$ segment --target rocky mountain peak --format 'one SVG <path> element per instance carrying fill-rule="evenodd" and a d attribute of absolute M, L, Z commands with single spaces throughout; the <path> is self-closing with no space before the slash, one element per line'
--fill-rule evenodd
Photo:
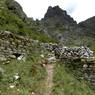
<path fill-rule="evenodd" d="M 67 14 L 66 11 L 64 11 L 58 6 L 53 7 L 49 6 L 47 12 L 48 13 L 46 13 L 44 18 L 46 18 L 58 16 L 59 17 Z"/>
<path fill-rule="evenodd" d="M 58 20 L 57 21 L 62 23 L 63 24 L 68 24 L 66 25 L 71 24 L 76 24 L 76 21 L 72 20 L 74 19 L 68 15 L 66 11 L 61 9 L 59 6 L 55 6 L 53 7 L 49 6 L 47 11 L 44 17 L 44 21 L 45 20 L 53 18 L 54 20 Z"/>

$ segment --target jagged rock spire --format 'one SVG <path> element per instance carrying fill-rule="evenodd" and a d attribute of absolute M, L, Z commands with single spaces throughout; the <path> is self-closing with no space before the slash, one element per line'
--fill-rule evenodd
<path fill-rule="evenodd" d="M 58 21 L 64 24 L 76 24 L 76 21 L 72 20 L 74 19 L 68 15 L 66 11 L 61 9 L 59 6 L 53 6 L 55 7 L 49 6 L 47 11 L 44 17 L 44 21 L 45 20 L 52 18 L 53 18 Z"/>

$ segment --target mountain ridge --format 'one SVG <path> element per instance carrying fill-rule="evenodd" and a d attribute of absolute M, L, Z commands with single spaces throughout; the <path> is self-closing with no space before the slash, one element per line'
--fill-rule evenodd
<path fill-rule="evenodd" d="M 13 31 L 15 33 L 22 35 L 26 35 L 35 39 L 44 40 L 47 42 L 50 39 L 52 39 L 60 43 L 64 43 L 66 45 L 71 45 L 75 44 L 76 45 L 80 45 L 85 44 L 90 46 L 93 47 L 92 44 L 94 41 L 95 40 L 93 34 L 94 36 L 94 31 L 92 31 L 92 29 L 88 28 L 90 29 L 80 26 L 83 24 L 81 23 L 77 24 L 70 15 L 68 15 L 66 11 L 61 9 L 59 6 L 52 7 L 50 6 L 47 11 L 43 19 L 41 20 L 36 20 L 36 21 L 31 18 L 28 18 L 25 13 L 24 13 L 22 8 L 16 1 L 12 0 L 4 0 L 2 6 L 3 7 L 4 5 L 4 9 L 1 9 L 0 16 L 0 29 L 3 30 Z M 94 28 L 94 23 L 92 27 L 91 25 L 91 28 Z M 86 22 L 85 20 L 84 23 Z M 91 22 L 92 24 L 92 21 Z"/>
<path fill-rule="evenodd" d="M 51 7 L 52 6 L 48 7 L 48 9 L 43 19 L 42 20 L 43 25 L 41 26 L 44 26 L 44 32 L 42 33 L 45 33 L 50 36 L 58 40 L 59 40 L 59 43 L 61 40 L 61 44 L 63 42 L 65 44 L 70 45 L 74 44 L 79 45 L 85 44 L 91 46 L 89 45 L 93 42 L 94 44 L 94 35 L 93 37 L 94 33 L 93 35 L 94 32 L 90 29 L 83 26 L 82 28 L 81 26 L 83 22 L 82 23 L 81 21 L 78 25 L 70 15 L 68 15 L 66 11 L 61 9 L 59 6 Z M 91 20 L 91 19 L 92 18 L 88 18 L 90 19 L 88 20 L 92 22 L 91 23 L 95 24 L 92 21 Z M 93 30 L 94 27 L 93 25 L 92 27 Z M 85 24 L 87 22 L 85 21 L 84 21 Z M 89 22 L 88 25 L 91 25 Z M 88 39 L 90 40 L 87 40 Z"/>

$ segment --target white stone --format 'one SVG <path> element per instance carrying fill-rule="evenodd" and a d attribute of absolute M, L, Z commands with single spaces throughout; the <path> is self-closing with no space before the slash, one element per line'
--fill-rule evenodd
<path fill-rule="evenodd" d="M 14 85 L 13 85 L 8 86 L 12 89 L 16 86 Z"/>
<path fill-rule="evenodd" d="M 83 68 L 87 68 L 88 66 L 89 65 L 85 64 L 84 63 Z"/>
<path fill-rule="evenodd" d="M 22 55 L 18 57 L 17 60 L 23 60 L 21 59 L 25 56 Z"/>
<path fill-rule="evenodd" d="M 82 49 L 84 49 L 84 46 L 79 47 Z"/>
<path fill-rule="evenodd" d="M 17 73 L 13 76 L 15 80 L 18 80 L 20 77 L 18 73 Z"/>
<path fill-rule="evenodd" d="M 9 31 L 3 31 L 7 34 L 11 34 L 11 32 Z"/>
<path fill-rule="evenodd" d="M 49 63 L 54 62 L 56 62 L 56 59 L 54 55 L 53 57 L 51 57 L 47 59 Z"/>
<path fill-rule="evenodd" d="M 82 55 L 84 55 L 84 57 L 89 57 L 89 56 L 88 52 L 86 52 Z"/>
<path fill-rule="evenodd" d="M 69 48 L 65 46 L 61 47 L 65 49 L 65 48 Z"/>
<path fill-rule="evenodd" d="M 43 54 L 39 55 L 43 58 L 44 58 L 44 55 Z"/>
<path fill-rule="evenodd" d="M 32 91 L 32 95 L 35 95 L 34 91 L 33 93 Z"/>
<path fill-rule="evenodd" d="M 17 89 L 18 93 L 20 90 L 21 89 Z"/>
<path fill-rule="evenodd" d="M 20 77 L 16 75 L 15 77 L 14 75 L 14 77 L 17 81 Z"/>

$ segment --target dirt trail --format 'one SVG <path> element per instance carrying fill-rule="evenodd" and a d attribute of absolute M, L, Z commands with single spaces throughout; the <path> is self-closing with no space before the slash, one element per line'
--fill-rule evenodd
<path fill-rule="evenodd" d="M 46 90 L 44 95 L 50 95 L 52 91 L 53 83 L 53 74 L 54 68 L 54 64 L 47 64 L 46 66 L 47 76 L 45 82 Z"/>

